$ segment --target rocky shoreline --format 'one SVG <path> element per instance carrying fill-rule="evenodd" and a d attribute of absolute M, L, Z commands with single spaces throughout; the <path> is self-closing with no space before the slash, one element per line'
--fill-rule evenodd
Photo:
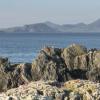
<path fill-rule="evenodd" d="M 85 80 L 72 80 L 64 83 L 60 83 L 53 81 L 45 81 L 47 82 L 40 81 L 32 82 L 28 84 L 22 85 L 17 88 L 11 89 L 4 93 L 1 93 L 0 96 L 0 100 L 100 100 L 100 84 Z"/>
<path fill-rule="evenodd" d="M 6 100 L 6 99 L 1 99 L 2 96 L 3 95 L 5 95 L 5 97 L 10 96 L 12 96 L 13 92 L 11 91 L 15 91 L 15 90 L 20 88 L 20 86 L 24 85 L 26 89 L 28 85 L 30 88 L 32 84 L 32 87 L 36 81 L 37 84 L 39 84 L 38 80 L 39 82 L 41 79 L 41 84 L 49 81 L 49 80 L 53 82 L 53 83 L 56 82 L 60 84 L 63 83 L 63 85 L 66 84 L 66 90 L 63 86 L 59 88 L 57 86 L 55 87 L 59 90 L 63 88 L 64 89 L 67 91 L 69 90 L 69 87 L 67 87 L 68 83 L 75 82 L 73 85 L 77 85 L 77 80 L 79 79 L 79 82 L 83 82 L 81 83 L 90 85 L 93 84 L 93 87 L 97 85 L 98 86 L 99 86 L 100 78 L 100 73 L 99 75 L 100 67 L 100 50 L 94 49 L 89 50 L 85 47 L 81 45 L 76 44 L 72 44 L 66 48 L 56 48 L 46 47 L 42 49 L 35 60 L 34 59 L 32 63 L 15 64 L 11 64 L 8 59 L 9 58 L 0 58 L 0 93 L 1 91 L 0 98 L 1 100 Z M 83 98 L 83 96 L 81 97 L 79 95 L 79 98 L 82 98 L 82 99 L 70 99 L 69 95 L 66 95 L 66 100 L 100 100 L 98 92 L 98 97 L 95 97 L 92 96 L 90 97 L 95 99 L 83 99 Z M 24 99 L 20 98 L 22 99 L 14 99 L 15 100 L 63 100 L 65 99 L 58 99 L 54 98 L 50 99 L 44 98 L 46 99 Z M 100 90 L 99 87 L 97 87 L 95 92 L 99 91 Z M 6 95 L 10 90 L 11 94 L 12 95 Z M 52 90 L 53 87 L 54 86 L 50 85 Z M 17 93 L 21 92 L 18 89 Z M 93 91 L 92 88 L 89 92 Z M 12 99 L 7 99 L 8 100 L 14 100 Z M 70 91 L 74 92 L 74 90 L 72 90 Z M 12 89 L 12 88 L 16 88 L 17 89 Z M 80 92 L 77 94 L 81 94 Z M 48 83 L 47 83 L 48 85 L 50 84 Z M 26 92 L 25 96 L 27 94 Z M 69 99 L 67 99 L 68 96 Z M 82 88 L 84 88 L 83 86 Z M 42 96 L 44 96 L 43 94 Z"/>

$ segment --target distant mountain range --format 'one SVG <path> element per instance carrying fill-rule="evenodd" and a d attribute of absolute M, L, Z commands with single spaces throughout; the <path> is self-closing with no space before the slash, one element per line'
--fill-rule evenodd
<path fill-rule="evenodd" d="M 74 24 L 67 24 L 61 25 L 55 24 L 51 22 L 37 23 L 35 24 L 25 25 L 21 27 L 16 27 L 8 28 L 0 30 L 0 32 L 7 32 L 10 33 L 8 32 L 12 33 L 16 33 L 14 32 L 19 33 L 29 32 L 36 33 L 61 33 L 76 32 L 74 33 L 79 32 L 77 33 L 81 32 L 79 33 L 85 32 L 83 33 L 92 32 L 100 32 L 100 19 L 97 20 L 89 24 L 80 23 Z"/>

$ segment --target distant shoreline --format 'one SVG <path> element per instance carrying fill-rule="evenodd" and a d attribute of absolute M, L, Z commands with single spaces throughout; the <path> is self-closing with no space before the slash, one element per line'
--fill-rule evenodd
<path fill-rule="evenodd" d="M 27 33 L 25 32 L 32 33 L 70 33 L 68 32 L 73 33 L 92 33 L 96 32 L 96 33 L 100 32 L 100 19 L 97 20 L 91 23 L 87 24 L 83 23 L 69 24 L 63 24 L 61 25 L 50 22 L 45 22 L 32 24 L 14 27 L 8 28 L 0 29 L 1 32 L 8 32 L 17 33 L 15 32 L 20 33 L 18 32 L 23 33 Z"/>

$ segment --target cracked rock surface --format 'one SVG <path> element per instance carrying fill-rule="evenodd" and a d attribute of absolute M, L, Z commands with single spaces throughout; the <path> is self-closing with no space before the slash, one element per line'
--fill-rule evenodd
<path fill-rule="evenodd" d="M 41 91 L 41 89 L 31 89 L 33 94 L 31 96 L 33 96 L 34 98 L 34 90 L 35 92 L 40 95 L 35 96 L 35 98 L 47 98 L 47 97 L 51 100 L 53 99 L 58 100 L 64 100 L 62 99 L 54 99 L 56 98 L 65 98 L 65 100 L 69 100 L 70 97 L 77 98 L 79 98 L 80 99 L 70 99 L 73 100 L 81 100 L 80 98 L 87 98 L 88 97 L 80 94 L 84 94 L 83 93 L 94 99 L 92 100 L 100 100 L 94 98 L 99 98 L 99 92 L 92 91 L 94 90 L 99 91 L 100 73 L 100 50 L 94 49 L 89 50 L 84 46 L 77 44 L 73 44 L 65 48 L 56 48 L 46 47 L 41 50 L 40 51 L 37 57 L 31 62 L 33 63 L 24 63 L 12 64 L 9 60 L 8 58 L 0 57 L 0 93 L 2 93 L 2 91 L 6 98 L 8 96 L 9 99 L 7 100 L 12 100 L 12 96 L 10 99 L 9 95 L 4 94 L 7 93 L 11 91 L 13 91 L 13 95 L 14 94 L 18 95 L 16 93 L 20 94 L 21 93 L 19 90 L 23 91 L 27 88 L 28 89 L 31 88 L 31 85 L 35 87 L 34 84 L 40 84 L 37 82 L 39 82 L 45 86 L 47 85 L 47 86 L 51 87 L 50 91 L 54 88 L 55 88 L 53 93 L 49 93 L 53 95 L 51 96 L 45 96 L 44 90 L 48 91 L 45 89 Z M 47 82 L 50 80 L 53 82 L 52 84 L 56 82 L 56 86 L 51 85 Z M 93 88 L 93 89 L 87 90 L 86 89 L 87 87 L 88 89 L 87 85 L 90 85 L 91 87 L 93 83 Z M 67 87 L 58 87 L 61 83 L 65 83 L 63 85 L 65 85 Z M 76 82 L 79 78 L 80 82 L 77 82 L 71 86 L 71 83 L 75 82 L 76 79 Z M 55 95 L 54 91 L 59 91 L 57 97 Z M 78 87 L 77 89 L 78 84 L 80 86 L 81 83 L 82 87 Z M 94 89 L 94 87 L 94 86 L 98 87 L 98 89 Z M 25 89 L 20 89 L 20 87 L 25 87 Z M 86 93 L 83 91 L 84 89 L 82 88 L 85 88 Z M 77 92 L 78 90 L 78 89 L 82 92 Z M 27 95 L 27 97 L 30 96 L 26 93 Z M 97 94 L 94 96 L 95 92 Z M 14 95 L 17 99 L 18 97 Z M 24 95 L 24 93 L 22 92 L 23 94 L 20 95 Z M 63 89 L 61 88 L 65 89 L 66 90 L 62 90 Z M 61 93 L 60 91 L 61 89 L 62 91 Z M 90 100 L 92 99 L 88 99 L 86 100 Z M 24 100 L 23 98 L 20 99 Z M 85 84 L 88 84 L 86 85 L 85 87 Z M 98 97 L 95 96 L 98 95 Z M 15 88 L 17 89 L 12 89 Z M 82 99 L 85 100 L 87 99 Z M 84 87 L 83 86 L 84 83 Z M 93 96 L 92 94 L 93 92 Z"/>

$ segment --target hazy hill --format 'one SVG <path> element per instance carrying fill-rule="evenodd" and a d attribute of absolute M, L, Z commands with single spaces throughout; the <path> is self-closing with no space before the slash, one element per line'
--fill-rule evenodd
<path fill-rule="evenodd" d="M 11 33 L 18 32 L 16 33 L 22 32 L 20 33 L 24 32 L 22 33 L 26 32 L 39 33 L 55 33 L 70 32 L 100 32 L 100 19 L 97 20 L 89 24 L 80 23 L 74 24 L 65 24 L 61 25 L 50 22 L 39 23 L 27 25 L 25 25 L 21 27 L 16 27 L 8 28 L 0 30 L 2 32 L 13 32 Z"/>

